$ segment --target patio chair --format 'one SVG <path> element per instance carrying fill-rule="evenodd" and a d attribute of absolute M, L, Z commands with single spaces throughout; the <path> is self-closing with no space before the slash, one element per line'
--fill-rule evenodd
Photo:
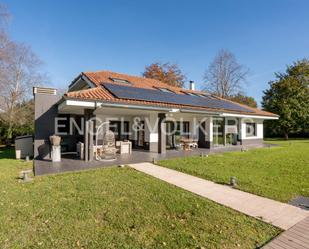
<path fill-rule="evenodd" d="M 117 149 L 115 145 L 115 134 L 111 130 L 107 130 L 109 131 L 106 131 L 103 137 L 103 144 L 101 152 L 99 157 L 102 159 L 109 160 L 116 159 L 116 155 Z"/>
<path fill-rule="evenodd" d="M 183 143 L 181 141 L 182 137 L 180 135 L 176 135 L 174 136 L 175 144 L 175 148 L 178 150 L 182 150 L 183 148 Z"/>

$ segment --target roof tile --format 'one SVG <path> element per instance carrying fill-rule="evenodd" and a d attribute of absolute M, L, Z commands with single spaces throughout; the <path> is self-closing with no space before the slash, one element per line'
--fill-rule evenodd
<path fill-rule="evenodd" d="M 273 117 L 277 117 L 277 115 L 272 113 L 261 110 L 257 108 L 248 107 L 248 106 L 234 102 L 230 100 L 225 100 L 246 108 L 251 110 L 254 112 L 237 112 L 229 110 L 221 109 L 215 109 L 207 107 L 200 107 L 174 104 L 158 102 L 148 101 L 135 100 L 123 99 L 116 98 L 109 92 L 101 86 L 104 83 L 108 83 L 124 85 L 121 83 L 113 82 L 112 78 L 116 78 L 123 79 L 129 81 L 132 85 L 134 87 L 150 89 L 154 89 L 154 87 L 160 87 L 169 89 L 179 94 L 185 94 L 185 92 L 190 92 L 203 93 L 200 91 L 193 91 L 167 85 L 166 83 L 153 79 L 146 78 L 142 77 L 133 76 L 107 71 L 99 71 L 97 72 L 84 72 L 80 74 L 87 77 L 90 81 L 96 85 L 96 87 L 88 89 L 77 91 L 68 92 L 64 95 L 69 98 L 81 99 L 98 100 L 109 102 L 118 103 L 130 104 L 155 106 L 175 108 L 185 108 L 209 111 L 223 111 L 229 113 L 235 113 L 268 116 Z"/>

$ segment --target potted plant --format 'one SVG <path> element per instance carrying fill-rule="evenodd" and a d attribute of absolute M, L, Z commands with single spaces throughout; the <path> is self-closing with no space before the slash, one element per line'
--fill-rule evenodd
<path fill-rule="evenodd" d="M 55 135 L 50 136 L 49 138 L 51 145 L 56 146 L 60 146 L 61 138 L 62 137 Z"/>

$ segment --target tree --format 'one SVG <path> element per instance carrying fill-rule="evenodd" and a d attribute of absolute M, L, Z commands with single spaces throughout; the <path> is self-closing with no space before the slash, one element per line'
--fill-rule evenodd
<path fill-rule="evenodd" d="M 249 106 L 255 108 L 257 108 L 257 103 L 253 97 L 242 95 L 244 94 L 239 93 L 238 94 L 231 97 L 230 96 L 230 100 L 234 101 L 235 102 Z"/>
<path fill-rule="evenodd" d="M 186 79 L 185 75 L 182 72 L 177 64 L 166 63 L 162 64 L 162 63 L 157 62 L 145 67 L 145 70 L 142 75 L 147 78 L 150 78 L 158 80 L 166 83 L 172 86 L 179 87 L 183 87 Z"/>
<path fill-rule="evenodd" d="M 205 86 L 204 90 L 206 90 L 219 96 L 223 98 L 227 98 L 237 94 L 242 90 L 242 85 L 246 82 L 246 78 L 248 74 L 248 69 L 238 63 L 234 55 L 230 51 L 224 50 L 220 50 L 219 52 L 209 66 L 204 75 Z"/>
<path fill-rule="evenodd" d="M 263 108 L 267 111 L 274 112 L 280 116 L 279 120 L 269 123 L 268 126 L 273 132 L 283 134 L 286 140 L 289 136 L 289 133 L 294 132 L 298 132 L 308 127 L 309 121 L 309 60 L 304 59 L 293 63 L 290 67 L 289 65 L 284 73 L 275 73 L 276 80 L 269 82 L 270 88 L 264 92 L 262 104 Z"/>
<path fill-rule="evenodd" d="M 33 134 L 34 130 L 34 102 L 33 100 L 29 100 L 19 104 L 15 107 L 14 106 L 16 116 L 18 116 L 18 119 L 15 119 L 14 125 L 13 125 L 11 133 L 12 133 L 12 137 L 28 134 Z M 1 113 L 0 114 L 0 145 L 2 141 L 3 142 L 9 142 L 7 139 L 8 123 L 3 121 L 3 120 L 7 120 L 2 118 L 7 113 L 3 112 Z"/>
<path fill-rule="evenodd" d="M 7 127 L 6 130 L 5 136 L 7 140 L 11 140 L 13 132 L 14 126 L 16 126 L 20 123 L 20 119 L 23 114 L 23 111 L 28 107 L 24 103 L 30 99 L 32 91 L 32 87 L 35 85 L 39 85 L 42 83 L 43 75 L 38 71 L 42 63 L 33 52 L 30 47 L 23 44 L 16 43 L 9 38 L 4 29 L 0 33 L 0 109 L 3 110 L 0 116 L 1 122 Z M 0 14 L 0 19 L 2 18 Z"/>

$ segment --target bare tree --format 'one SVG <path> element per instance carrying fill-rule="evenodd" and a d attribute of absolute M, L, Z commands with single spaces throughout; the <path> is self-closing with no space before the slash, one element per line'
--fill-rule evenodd
<path fill-rule="evenodd" d="M 23 44 L 18 44 L 10 39 L 4 29 L 0 33 L 0 108 L 2 112 L 0 116 L 1 121 L 7 126 L 6 138 L 10 140 L 12 137 L 12 133 L 14 125 L 19 123 L 19 119 L 22 115 L 22 112 L 26 105 L 24 103 L 30 99 L 33 85 L 40 85 L 44 77 L 38 70 L 42 63 L 32 51 L 30 47 Z M 1 14 L 1 4 L 0 7 L 0 19 L 3 18 Z"/>
<path fill-rule="evenodd" d="M 18 117 L 23 106 L 19 104 L 29 99 L 31 95 L 31 90 L 34 85 L 40 85 L 43 79 L 43 75 L 39 73 L 38 69 L 42 63 L 27 45 L 13 43 L 8 46 L 9 50 L 6 53 L 6 59 L 0 62 L 0 70 L 1 74 L 0 83 L 0 95 L 2 99 L 0 108 L 5 112 L 1 115 L 1 119 L 8 125 L 7 134 L 7 138 L 12 139 L 12 130 L 14 123 L 18 122 Z"/>
<path fill-rule="evenodd" d="M 242 91 L 242 85 L 246 82 L 246 78 L 248 74 L 249 70 L 244 66 L 239 64 L 236 59 L 234 55 L 230 51 L 226 50 L 220 50 L 206 71 L 204 76 L 205 84 L 204 90 L 206 90 L 224 98 L 230 97 L 237 94 Z"/>

